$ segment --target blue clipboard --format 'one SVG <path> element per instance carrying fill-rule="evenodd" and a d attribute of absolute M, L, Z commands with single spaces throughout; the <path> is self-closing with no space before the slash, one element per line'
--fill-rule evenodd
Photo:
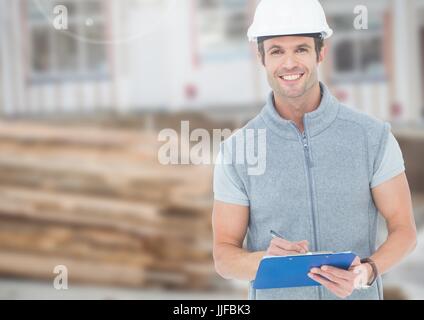
<path fill-rule="evenodd" d="M 314 286 L 320 286 L 320 284 L 307 276 L 312 268 L 327 265 L 347 270 L 351 265 L 356 256 L 353 252 L 342 252 L 340 253 L 321 253 L 301 255 L 291 256 L 280 256 L 264 257 L 261 261 L 253 285 L 253 289 L 267 289 Z"/>

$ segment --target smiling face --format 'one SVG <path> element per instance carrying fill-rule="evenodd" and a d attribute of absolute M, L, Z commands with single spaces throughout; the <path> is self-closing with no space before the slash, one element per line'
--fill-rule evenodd
<path fill-rule="evenodd" d="M 267 74 L 268 81 L 275 94 L 283 98 L 298 98 L 303 96 L 312 88 L 318 84 L 318 72 L 317 68 L 319 64 L 324 58 L 325 50 L 321 50 L 318 57 L 315 48 L 315 42 L 312 37 L 296 36 L 283 36 L 264 40 L 264 64 Z"/>

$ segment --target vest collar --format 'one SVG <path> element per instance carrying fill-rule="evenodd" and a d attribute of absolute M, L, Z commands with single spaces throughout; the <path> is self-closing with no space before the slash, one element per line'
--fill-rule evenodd
<path fill-rule="evenodd" d="M 329 127 L 336 118 L 339 108 L 339 104 L 336 98 L 331 94 L 329 90 L 324 84 L 320 82 L 322 97 L 319 107 L 315 111 L 304 114 L 304 125 L 306 132 L 309 137 L 312 137 L 317 135 Z M 268 128 L 269 128 L 279 135 L 287 139 L 294 140 L 299 140 L 299 134 L 294 121 L 289 120 L 282 118 L 276 110 L 273 97 L 273 91 L 268 95 L 266 104 L 261 113 L 261 116 Z"/>

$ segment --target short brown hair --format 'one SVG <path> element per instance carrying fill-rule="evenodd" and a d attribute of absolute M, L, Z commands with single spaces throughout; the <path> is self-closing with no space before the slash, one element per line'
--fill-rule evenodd
<path fill-rule="evenodd" d="M 297 36 L 303 36 L 314 37 L 315 49 L 317 56 L 317 60 L 319 60 L 319 56 L 324 45 L 324 40 L 321 35 L 322 34 L 302 34 Z M 262 64 L 265 65 L 265 56 L 264 41 L 268 39 L 274 38 L 279 36 L 269 36 L 265 37 L 261 37 L 257 38 L 258 50 L 261 56 Z"/>

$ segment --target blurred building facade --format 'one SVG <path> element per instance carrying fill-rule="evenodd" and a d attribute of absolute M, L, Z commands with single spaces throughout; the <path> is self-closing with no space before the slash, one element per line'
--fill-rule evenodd
<path fill-rule="evenodd" d="M 269 89 L 263 69 L 257 59 L 254 45 L 248 43 L 245 35 L 258 0 L 154 0 L 68 0 L 64 1 L 48 0 L 0 0 L 0 24 L 1 115 L 6 116 L 26 116 L 75 113 L 115 112 L 119 113 L 152 111 L 193 110 L 202 111 L 208 108 L 230 109 L 234 107 L 260 108 Z M 321 68 L 321 76 L 342 102 L 386 120 L 405 122 L 422 122 L 424 111 L 424 0 L 375 0 L 362 2 L 368 9 L 368 30 L 354 30 L 353 22 L 357 15 L 354 10 L 358 3 L 351 0 L 321 0 L 335 34 L 329 41 L 329 56 Z M 56 30 L 53 26 L 56 5 L 64 5 L 68 10 L 68 30 Z"/>

